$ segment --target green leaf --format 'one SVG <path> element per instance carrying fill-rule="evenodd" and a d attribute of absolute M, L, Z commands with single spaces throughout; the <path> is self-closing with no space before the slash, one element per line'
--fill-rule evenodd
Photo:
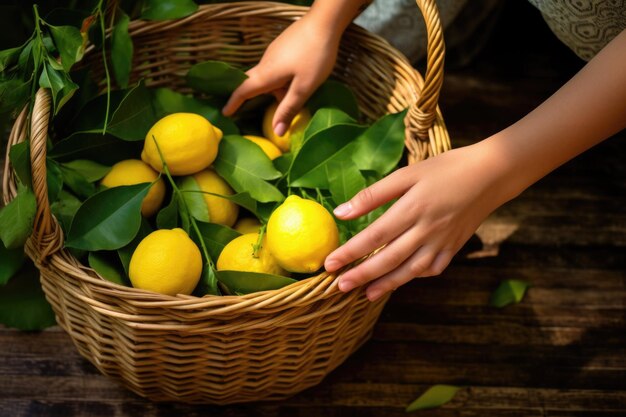
<path fill-rule="evenodd" d="M 7 70 L 12 69 L 18 61 L 22 49 L 27 45 L 25 44 L 19 47 L 12 48 L 0 51 L 0 74 L 4 74 Z"/>
<path fill-rule="evenodd" d="M 247 294 L 261 291 L 274 290 L 282 288 L 298 281 L 291 278 L 275 275 L 262 273 L 233 271 L 216 271 L 217 278 L 221 284 L 227 287 L 230 293 Z"/>
<path fill-rule="evenodd" d="M 492 294 L 490 298 L 489 305 L 500 308 L 513 303 L 518 303 L 522 301 L 527 289 L 530 285 L 528 282 L 520 280 L 503 280 L 498 287 Z"/>
<path fill-rule="evenodd" d="M 294 154 L 290 152 L 286 152 L 288 153 L 284 153 L 272 161 L 274 165 L 278 171 L 280 171 L 282 175 L 286 175 L 293 162 Z"/>
<path fill-rule="evenodd" d="M 0 323 L 7 326 L 29 331 L 40 330 L 55 325 L 55 317 L 51 307 L 45 298 L 39 279 L 39 272 L 34 266 L 32 262 L 27 261 L 16 275 L 4 286 L 0 288 Z"/>
<path fill-rule="evenodd" d="M 88 259 L 89 266 L 96 271 L 99 275 L 107 280 L 119 285 L 130 286 L 130 282 L 126 278 L 124 272 L 119 263 L 119 259 L 115 256 L 115 252 L 105 251 L 99 251 L 97 252 L 89 252 Z"/>
<path fill-rule="evenodd" d="M 206 193 L 224 198 L 231 201 L 236 204 L 248 210 L 258 218 L 265 219 L 267 220 L 267 217 L 263 217 L 262 213 L 259 213 L 259 205 L 255 199 L 251 196 L 249 192 L 243 192 L 232 195 L 224 195 L 213 193 L 204 192 Z"/>
<path fill-rule="evenodd" d="M 144 8 L 141 15 L 141 19 L 152 20 L 159 20 L 176 19 L 191 15 L 197 10 L 198 6 L 191 0 L 146 0 L 144 4 Z"/>
<path fill-rule="evenodd" d="M 113 114 L 110 121 L 107 126 L 107 132 L 121 139 L 129 141 L 144 141 L 149 130 L 157 120 L 156 114 L 153 107 L 150 93 L 143 83 L 140 83 L 131 89 L 121 102 Z"/>
<path fill-rule="evenodd" d="M 239 193 L 248 192 L 252 198 L 260 202 L 282 201 L 285 197 L 278 189 L 267 181 L 279 178 L 282 174 L 275 169 L 271 161 L 259 147 L 247 139 L 233 135 L 223 137 L 220 143 L 217 157 L 213 165 L 216 171 Z"/>
<path fill-rule="evenodd" d="M 148 221 L 144 218 L 142 218 L 141 224 L 139 229 L 136 235 L 130 243 L 122 248 L 118 249 L 117 253 L 127 277 L 129 273 L 129 267 L 132 256 L 135 250 L 141 241 L 148 235 L 153 232 L 153 230 Z"/>
<path fill-rule="evenodd" d="M 60 223 L 66 233 L 69 229 L 74 216 L 82 204 L 80 200 L 70 193 L 66 191 L 62 190 L 59 195 L 59 199 L 51 204 L 51 209 L 52 213 Z"/>
<path fill-rule="evenodd" d="M 289 174 L 289 185 L 293 187 L 303 187 L 327 189 L 329 186 L 326 166 L 329 162 L 343 160 L 351 158 L 355 138 L 365 130 L 365 127 L 352 124 L 337 124 L 321 131 L 309 138 L 294 159 Z"/>
<path fill-rule="evenodd" d="M 179 202 L 177 193 L 173 192 L 169 204 L 165 207 L 161 209 L 157 215 L 156 219 L 157 229 L 172 229 L 178 227 Z"/>
<path fill-rule="evenodd" d="M 206 61 L 192 66 L 189 70 L 186 76 L 187 84 L 194 89 L 203 93 L 217 95 L 228 96 L 249 77 L 242 71 L 224 62 L 218 61 Z"/>
<path fill-rule="evenodd" d="M 32 189 L 30 154 L 30 141 L 25 141 L 14 145 L 10 148 L 9 156 L 11 164 L 15 173 L 22 184 Z"/>
<path fill-rule="evenodd" d="M 144 198 L 150 189 L 151 183 L 144 183 L 130 186 L 122 186 L 103 190 L 86 200 L 81 206 L 74 217 L 67 236 L 66 246 L 91 251 L 118 249 L 130 243 L 136 235 L 141 223 L 141 205 Z"/>
<path fill-rule="evenodd" d="M 339 161 L 332 161 L 326 165 L 330 193 L 335 206 L 345 202 L 349 200 L 361 190 L 365 187 L 365 179 L 357 167 L 352 160 L 347 159 Z M 336 219 L 337 225 L 343 230 L 341 242 L 346 241 L 357 233 L 359 228 L 357 220 L 350 220 L 347 221 Z M 332 212 L 332 207 L 329 207 L 329 211 Z"/>
<path fill-rule="evenodd" d="M 304 133 L 303 143 L 307 141 L 311 137 L 323 130 L 338 124 L 354 124 L 357 122 L 351 116 L 340 110 L 333 108 L 321 108 L 315 112 Z"/>
<path fill-rule="evenodd" d="M 90 160 L 83 160 L 80 159 L 60 164 L 62 167 L 73 171 L 77 173 L 83 177 L 86 181 L 91 183 L 97 181 L 101 179 L 111 170 L 111 166 L 106 166 Z"/>
<path fill-rule="evenodd" d="M 132 65 L 133 51 L 133 43 L 128 31 L 128 27 L 130 20 L 129 16 L 122 10 L 118 8 L 119 17 L 112 31 L 111 46 L 111 58 L 114 74 L 118 85 L 123 88 L 127 87 L 129 80 Z"/>
<path fill-rule="evenodd" d="M 216 275 L 216 271 L 209 264 L 205 265 L 199 282 L 195 290 L 194 289 L 194 294 L 198 296 L 203 296 L 207 294 L 214 295 L 222 295 L 218 287 L 218 283 Z"/>
<path fill-rule="evenodd" d="M 63 177 L 60 166 L 57 162 L 47 157 L 46 162 L 46 167 L 47 171 L 46 176 L 48 192 L 48 198 L 51 203 L 57 200 L 59 194 L 63 186 Z"/>
<path fill-rule="evenodd" d="M 447 403 L 452 400 L 460 388 L 455 386 L 447 385 L 434 385 L 429 388 L 418 398 L 414 401 L 406 408 L 406 412 L 411 412 L 419 410 L 436 408 Z"/>
<path fill-rule="evenodd" d="M 77 132 L 60 141 L 52 147 L 49 156 L 58 161 L 66 161 L 78 159 L 87 159 L 108 165 L 111 165 L 122 160 L 127 159 L 136 158 L 141 151 L 142 143 L 138 142 L 127 142 L 110 135 L 104 135 L 100 132 Z"/>
<path fill-rule="evenodd" d="M 197 225 L 210 256 L 213 261 L 217 261 L 225 245 L 235 238 L 241 235 L 240 233 L 226 226 L 212 223 L 197 222 Z M 197 236 L 194 233 L 194 240 L 197 240 Z M 199 246 L 200 248 L 199 242 L 196 242 Z"/>
<path fill-rule="evenodd" d="M 224 135 L 239 134 L 240 132 L 238 127 L 232 119 L 223 115 L 221 111 L 221 107 L 215 105 L 207 101 L 184 95 L 166 88 L 158 88 L 153 91 L 153 101 L 158 120 L 159 119 L 171 113 L 182 112 L 195 113 L 203 116 L 222 131 Z"/>
<path fill-rule="evenodd" d="M 346 113 L 354 119 L 358 119 L 360 115 L 358 104 L 356 97 L 350 88 L 345 84 L 335 80 L 329 79 L 319 87 L 307 102 L 307 106 L 313 113 L 324 107 L 338 109 Z"/>
<path fill-rule="evenodd" d="M 45 61 L 39 81 L 40 88 L 50 88 L 54 106 L 54 114 L 56 115 L 61 108 L 72 96 L 78 87 L 71 79 L 68 74 L 62 70 L 55 69 L 53 64 L 49 61 Z"/>
<path fill-rule="evenodd" d="M 31 80 L 24 81 L 24 80 L 16 78 L 5 80 L 0 80 L 0 113 L 18 112 L 26 103 L 30 96 L 31 84 Z"/>
<path fill-rule="evenodd" d="M 360 170 L 372 170 L 377 172 L 381 175 L 385 175 L 396 168 L 402 156 L 404 150 L 405 136 L 404 118 L 406 114 L 406 110 L 398 113 L 386 115 L 382 117 L 373 124 L 357 138 L 353 158 Z"/>
<path fill-rule="evenodd" d="M 36 199 L 34 193 L 29 189 L 20 184 L 18 190 L 16 197 L 7 205 L 0 210 L 0 238 L 7 249 L 15 249 L 23 246 L 32 232 L 36 211 Z"/>
<path fill-rule="evenodd" d="M 335 204 L 339 205 L 349 200 L 360 191 L 366 187 L 365 179 L 354 162 L 351 160 L 330 161 L 326 166 L 327 174 L 329 185 L 329 190 Z"/>
<path fill-rule="evenodd" d="M 74 170 L 63 165 L 60 165 L 63 183 L 65 183 L 69 189 L 77 195 L 83 198 L 87 198 L 91 196 L 96 193 L 96 188 L 94 184 L 90 182 L 83 176 L 78 172 Z"/>
<path fill-rule="evenodd" d="M 61 63 L 64 71 L 68 72 L 73 65 L 78 61 L 82 59 L 84 53 L 83 40 L 79 28 L 72 26 L 55 26 L 49 25 L 50 31 L 54 40 L 54 42 L 61 58 Z"/>
<path fill-rule="evenodd" d="M 194 177 L 190 175 L 191 176 L 186 176 L 180 179 L 178 186 L 187 207 L 192 217 L 203 222 L 210 222 L 210 216 L 207 204 L 199 186 Z"/>
<path fill-rule="evenodd" d="M 0 241 L 0 286 L 5 285 L 9 280 L 12 277 L 18 272 L 24 263 L 25 257 L 23 248 L 20 247 L 15 249 L 7 249 Z"/>

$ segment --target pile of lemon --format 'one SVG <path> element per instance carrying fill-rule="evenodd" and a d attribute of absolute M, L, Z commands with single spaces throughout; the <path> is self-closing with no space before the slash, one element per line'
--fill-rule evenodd
<path fill-rule="evenodd" d="M 147 218 L 155 215 L 163 204 L 167 188 L 162 173 L 181 178 L 192 176 L 203 195 L 211 222 L 232 228 L 242 234 L 229 242 L 222 251 L 216 263 L 217 271 L 240 271 L 289 276 L 293 273 L 312 273 L 320 270 L 327 255 L 339 246 L 339 232 L 333 216 L 318 202 L 293 195 L 289 196 L 272 212 L 266 225 L 248 214 L 242 215 L 237 204 L 224 197 L 235 194 L 234 189 L 211 167 L 218 154 L 223 132 L 202 116 L 194 113 L 175 113 L 164 117 L 154 124 L 146 136 L 140 159 L 131 159 L 118 162 L 100 182 L 106 188 L 152 182 L 150 190 L 142 202 L 141 213 Z M 168 295 L 191 294 L 198 284 L 205 266 L 201 250 L 182 228 L 156 230 L 143 238 L 133 253 L 129 268 L 129 278 L 134 287 Z M 310 118 L 308 111 L 304 110 L 296 117 L 284 135 L 278 137 L 270 126 L 276 105 L 266 108 L 263 125 L 263 136 L 243 136 L 260 147 L 271 160 L 290 150 L 292 137 L 303 132 Z"/>

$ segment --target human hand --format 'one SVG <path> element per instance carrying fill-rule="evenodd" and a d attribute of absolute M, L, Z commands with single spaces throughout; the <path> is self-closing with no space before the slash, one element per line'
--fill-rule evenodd
<path fill-rule="evenodd" d="M 308 14 L 291 25 L 270 44 L 259 63 L 247 72 L 248 78 L 233 92 L 222 113 L 230 117 L 246 100 L 261 94 L 272 93 L 280 102 L 274 116 L 272 127 L 278 136 L 283 136 L 292 120 L 318 86 L 328 77 L 332 70 L 337 54 L 341 32 L 323 27 L 313 14 Z"/>
<path fill-rule="evenodd" d="M 357 218 L 394 199 L 399 198 L 382 216 L 327 257 L 325 261 L 325 269 L 332 272 L 384 246 L 380 251 L 339 277 L 339 289 L 345 292 L 362 285 L 369 283 L 365 293 L 371 302 L 416 277 L 426 277 L 438 275 L 446 268 L 455 254 L 472 235 L 484 219 L 496 208 L 507 200 L 509 196 L 499 190 L 502 181 L 491 152 L 480 144 L 456 149 L 398 170 L 387 177 L 360 192 L 353 199 L 335 208 L 335 214 L 338 218 L 346 220 Z"/>

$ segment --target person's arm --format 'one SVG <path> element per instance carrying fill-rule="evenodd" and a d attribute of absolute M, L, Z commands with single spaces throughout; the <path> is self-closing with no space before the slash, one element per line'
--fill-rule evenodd
<path fill-rule="evenodd" d="M 614 39 L 572 79 L 542 104 L 515 124 L 476 144 L 456 149 L 401 169 L 357 194 L 353 199 L 335 209 L 336 216 L 344 220 L 356 218 L 393 199 L 399 198 L 383 216 L 328 256 L 325 262 L 326 269 L 332 272 L 385 245 L 377 254 L 339 277 L 339 288 L 343 291 L 371 282 L 366 291 L 368 298 L 374 300 L 416 277 L 426 277 L 440 274 L 485 218 L 496 208 L 515 197 L 532 184 L 562 164 L 626 127 L 626 29 Z"/>
<path fill-rule="evenodd" d="M 340 39 L 345 29 L 357 14 L 360 8 L 370 2 L 367 0 L 316 0 L 305 16 L 291 25 L 270 44 L 258 64 L 247 72 L 248 78 L 234 91 L 222 112 L 228 116 L 236 112 L 243 102 L 260 94 L 273 93 L 280 102 L 275 114 L 272 126 L 279 136 L 285 132 L 291 121 L 318 86 L 329 76 L 336 60 Z"/>

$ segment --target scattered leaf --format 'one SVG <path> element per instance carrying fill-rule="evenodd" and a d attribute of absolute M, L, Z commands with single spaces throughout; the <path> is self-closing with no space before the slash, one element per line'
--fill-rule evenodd
<path fill-rule="evenodd" d="M 447 403 L 452 400 L 460 388 L 455 386 L 447 385 L 434 385 L 429 388 L 418 398 L 414 401 L 406 408 L 406 412 L 411 412 L 419 410 L 430 409 L 439 407 Z"/>
<path fill-rule="evenodd" d="M 496 307 L 501 308 L 510 304 L 521 302 L 525 294 L 527 289 L 530 285 L 528 282 L 520 280 L 504 280 L 492 294 L 490 298 L 489 305 Z"/>

